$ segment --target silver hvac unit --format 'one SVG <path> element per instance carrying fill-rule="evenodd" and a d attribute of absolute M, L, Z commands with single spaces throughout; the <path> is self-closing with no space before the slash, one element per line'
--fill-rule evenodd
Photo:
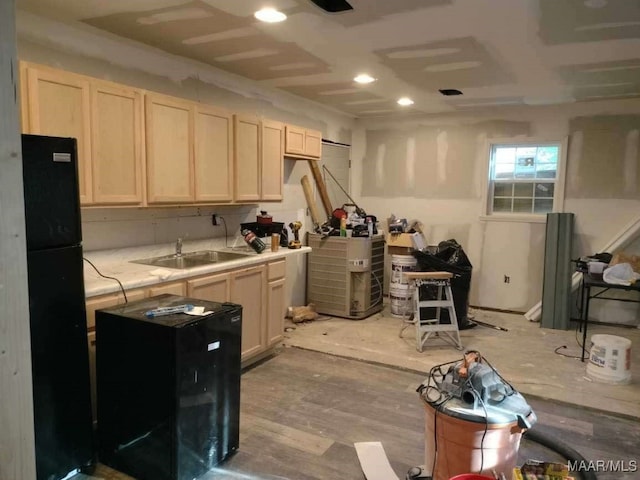
<path fill-rule="evenodd" d="M 383 309 L 382 288 L 384 265 L 384 235 L 377 235 L 370 237 L 324 237 L 318 234 L 310 233 L 308 237 L 308 244 L 313 250 L 307 257 L 307 303 L 315 303 L 317 313 L 355 319 L 362 319 Z"/>

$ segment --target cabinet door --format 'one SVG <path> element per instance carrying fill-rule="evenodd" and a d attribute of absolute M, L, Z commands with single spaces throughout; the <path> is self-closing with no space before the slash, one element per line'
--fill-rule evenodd
<path fill-rule="evenodd" d="M 260 120 L 254 117 L 237 116 L 237 114 L 234 118 L 235 143 L 234 141 L 235 159 L 235 189 L 234 199 L 238 201 L 260 201 Z"/>
<path fill-rule="evenodd" d="M 205 202 L 229 202 L 233 200 L 233 115 L 227 112 L 203 105 L 198 105 L 195 109 L 195 142 L 194 146 L 195 200 Z"/>
<path fill-rule="evenodd" d="M 305 135 L 305 155 L 320 158 L 321 156 L 321 146 L 322 136 L 321 132 L 313 130 L 306 130 Z"/>
<path fill-rule="evenodd" d="M 87 328 L 90 332 L 95 329 L 95 314 L 96 310 L 118 305 L 125 304 L 124 297 L 121 292 L 118 293 L 110 294 L 93 297 L 87 299 L 85 304 L 86 308 Z M 130 302 L 136 301 L 145 298 L 146 294 L 145 289 L 133 289 L 135 290 L 126 291 L 127 299 Z"/>
<path fill-rule="evenodd" d="M 262 148 L 261 152 L 262 158 L 261 183 L 261 199 L 267 201 L 282 200 L 283 196 L 283 170 L 284 148 L 284 129 L 282 123 L 268 120 L 263 120 L 261 125 L 262 131 Z"/>
<path fill-rule="evenodd" d="M 189 102 L 153 94 L 147 94 L 145 105 L 146 109 L 145 116 L 147 155 L 147 190 L 149 203 L 190 203 L 194 201 L 193 168 L 193 124 L 192 106 Z"/>
<path fill-rule="evenodd" d="M 285 302 L 285 278 L 268 282 L 267 309 L 267 346 L 271 346 L 278 342 L 283 338 L 284 326 L 284 319 L 286 311 Z"/>
<path fill-rule="evenodd" d="M 171 294 L 181 296 L 186 296 L 186 284 L 182 281 L 177 282 L 172 282 L 149 288 L 148 292 L 149 292 L 148 296 L 151 297 L 158 295 L 165 294 Z"/>
<path fill-rule="evenodd" d="M 141 166 L 142 162 L 142 96 L 138 90 L 100 82 L 91 83 L 91 129 L 93 192 L 93 202 L 99 204 L 140 204 L 142 200 Z"/>
<path fill-rule="evenodd" d="M 28 133 L 42 135 L 77 138 L 79 188 L 81 204 L 88 204 L 92 203 L 90 121 L 90 90 L 88 81 L 84 77 L 63 72 L 36 68 L 27 66 Z"/>
<path fill-rule="evenodd" d="M 303 155 L 305 154 L 305 130 L 301 128 L 289 125 L 285 127 L 286 138 L 285 139 L 285 149 L 286 153 L 292 154 Z"/>
<path fill-rule="evenodd" d="M 224 302 L 230 301 L 230 283 L 231 281 L 229 273 L 221 273 L 187 281 L 187 293 L 188 297 L 192 298 L 205 300 L 223 303 Z"/>
<path fill-rule="evenodd" d="M 243 307 L 242 324 L 242 357 L 243 361 L 265 350 L 266 346 L 265 310 L 266 302 L 266 267 L 261 265 L 231 273 L 231 301 Z"/>

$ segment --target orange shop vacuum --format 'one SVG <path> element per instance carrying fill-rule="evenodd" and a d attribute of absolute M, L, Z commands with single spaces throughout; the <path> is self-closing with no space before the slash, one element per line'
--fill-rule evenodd
<path fill-rule="evenodd" d="M 437 365 L 431 369 L 427 378 L 417 389 L 425 408 L 425 462 L 424 466 L 411 468 L 406 476 L 407 480 L 421 479 L 446 480 L 453 478 L 481 478 L 482 474 L 491 477 L 492 472 L 502 473 L 510 479 L 517 460 L 522 433 L 533 426 L 538 418 L 522 396 L 476 351 L 467 351 L 462 360 Z"/>

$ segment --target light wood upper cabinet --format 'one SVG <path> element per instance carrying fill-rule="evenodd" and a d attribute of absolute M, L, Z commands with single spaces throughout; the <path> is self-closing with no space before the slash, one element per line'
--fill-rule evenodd
<path fill-rule="evenodd" d="M 312 157 L 321 158 L 322 140 L 322 136 L 321 132 L 314 130 L 306 130 L 305 135 L 305 155 Z"/>
<path fill-rule="evenodd" d="M 321 147 L 322 135 L 320 131 L 307 129 L 291 125 L 285 125 L 285 154 L 293 157 L 310 158 L 321 158 Z"/>
<path fill-rule="evenodd" d="M 61 71 L 26 65 L 26 95 L 27 115 L 23 122 L 27 127 L 25 133 L 52 136 L 77 138 L 78 168 L 80 200 L 81 204 L 90 204 L 93 200 L 91 174 L 90 106 L 90 88 L 89 81 L 81 76 Z"/>
<path fill-rule="evenodd" d="M 226 111 L 200 104 L 195 107 L 195 153 L 194 157 L 195 169 L 195 200 L 199 202 L 231 202 L 233 198 L 233 115 Z"/>
<path fill-rule="evenodd" d="M 142 124 L 142 93 L 138 90 L 102 82 L 92 82 L 91 87 L 91 141 L 92 151 L 93 203 L 106 205 L 117 204 L 139 204 L 143 201 L 142 184 L 143 129 Z"/>
<path fill-rule="evenodd" d="M 234 131 L 235 167 L 234 197 L 236 201 L 256 201 L 260 200 L 261 176 L 261 151 L 260 132 L 261 128 L 260 121 L 257 117 L 238 115 L 234 115 Z"/>
<path fill-rule="evenodd" d="M 284 135 L 284 128 L 283 123 L 269 120 L 262 120 L 261 125 L 262 146 L 261 153 L 261 199 L 267 201 L 278 201 L 283 199 L 283 185 Z"/>
<path fill-rule="evenodd" d="M 287 125 L 285 129 L 286 131 L 286 144 L 285 149 L 287 154 L 292 154 L 305 155 L 305 129 L 291 125 Z"/>
<path fill-rule="evenodd" d="M 194 201 L 193 148 L 193 104 L 182 100 L 155 94 L 147 94 L 145 104 L 146 149 L 147 153 L 147 197 L 149 203 L 189 203 Z"/>

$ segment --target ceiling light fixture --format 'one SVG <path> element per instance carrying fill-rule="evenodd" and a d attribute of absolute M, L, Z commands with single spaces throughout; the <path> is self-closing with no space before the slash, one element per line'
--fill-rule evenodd
<path fill-rule="evenodd" d="M 284 21 L 287 17 L 285 14 L 279 11 L 272 8 L 264 8 L 254 13 L 254 17 L 259 20 L 264 22 L 271 23 L 275 23 Z"/>
<path fill-rule="evenodd" d="M 377 80 L 371 76 L 367 74 L 358 74 L 353 80 L 358 83 L 363 84 L 368 84 L 373 82 Z"/>
<path fill-rule="evenodd" d="M 409 106 L 415 103 L 414 102 L 412 99 L 411 99 L 407 97 L 403 97 L 399 99 L 398 98 L 397 102 L 399 105 L 404 106 Z"/>

